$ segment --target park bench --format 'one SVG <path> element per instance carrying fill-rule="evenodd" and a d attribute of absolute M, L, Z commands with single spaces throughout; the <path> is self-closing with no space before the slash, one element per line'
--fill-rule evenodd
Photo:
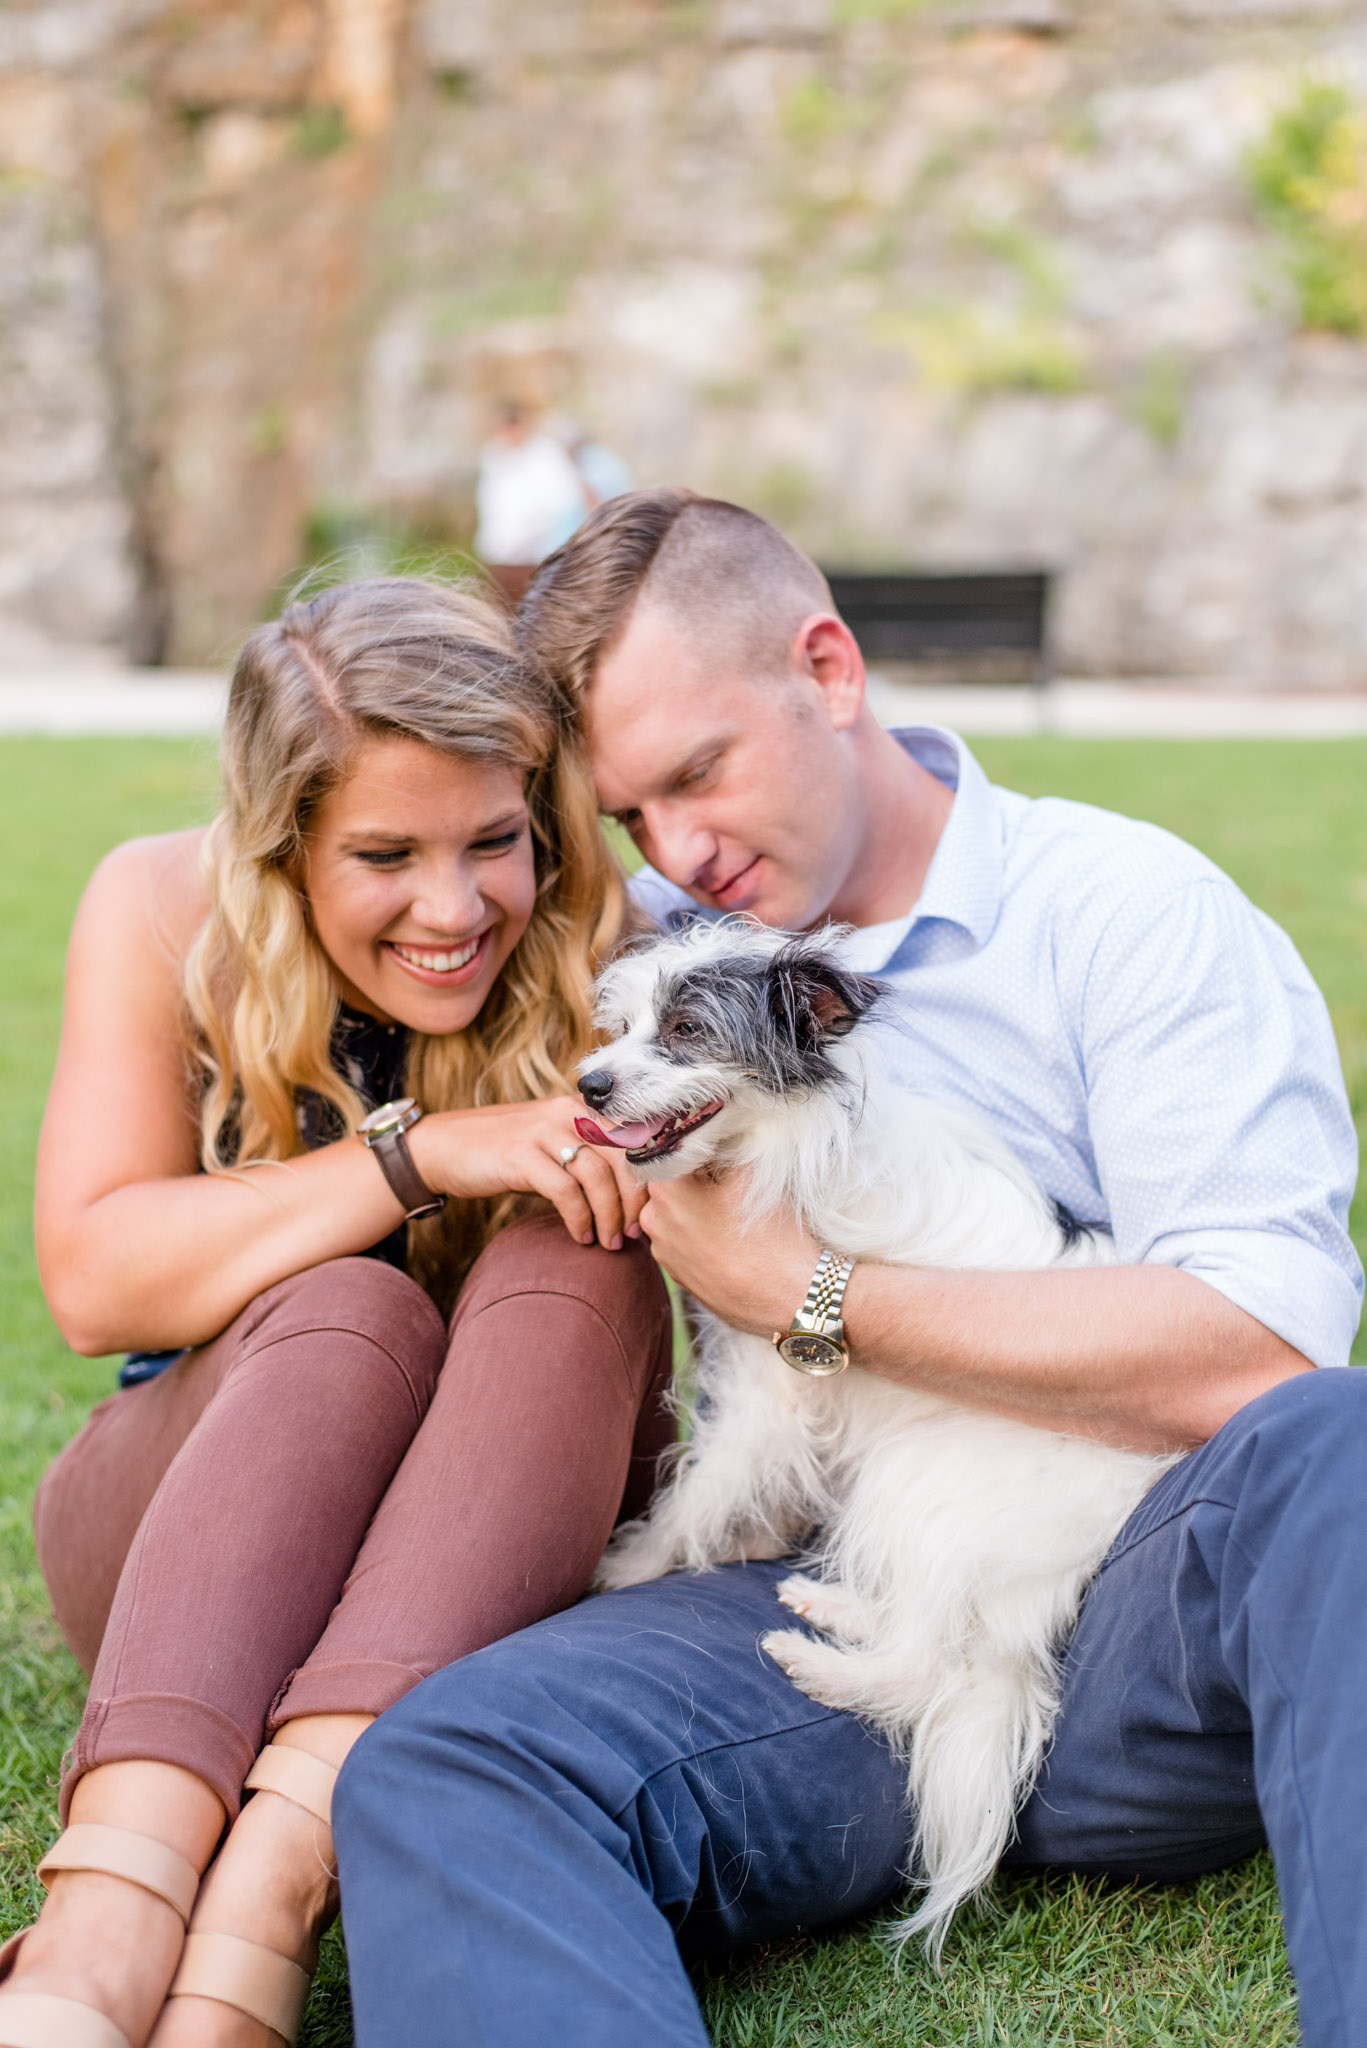
<path fill-rule="evenodd" d="M 1041 689 L 1049 679 L 1047 642 L 1050 571 L 1025 569 L 999 572 L 882 572 L 826 571 L 835 604 L 856 638 L 865 657 L 872 661 L 962 661 L 997 655 L 1020 655 L 1022 677 Z"/>

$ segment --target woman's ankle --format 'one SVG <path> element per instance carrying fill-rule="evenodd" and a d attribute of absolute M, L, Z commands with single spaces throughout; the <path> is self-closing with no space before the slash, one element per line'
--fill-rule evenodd
<path fill-rule="evenodd" d="M 337 1911 L 337 1885 L 327 1825 L 287 1798 L 267 1789 L 253 1794 L 202 1883 L 191 1931 L 230 1934 L 259 1943 L 312 1970 L 319 1938 Z"/>
<path fill-rule="evenodd" d="M 355 1742 L 376 1717 L 369 1714 L 316 1714 L 297 1717 L 282 1724 L 271 1737 L 272 1746 L 299 1748 L 339 1770 Z"/>
<path fill-rule="evenodd" d="M 181 1766 L 150 1760 L 127 1760 L 96 1766 L 81 1776 L 71 1796 L 68 1824 L 122 1827 L 151 1838 L 182 1854 L 200 1871 L 206 1867 L 221 1836 L 226 1814 L 222 1801 L 203 1779 Z"/>
<path fill-rule="evenodd" d="M 89 2005 L 113 2021 L 136 2047 L 149 2036 L 183 1949 L 184 1925 L 173 1907 L 145 1888 L 101 1872 L 65 1871 L 56 1874 L 37 1921 L 25 1936 L 4 1989 L 55 1995 Z"/>
<path fill-rule="evenodd" d="M 67 1867 L 53 1870 L 42 1911 L 17 1953 L 9 1983 L 17 1990 L 67 1997 L 95 2008 L 116 2024 L 135 2044 L 145 2041 L 159 2011 L 183 1946 L 184 1926 L 180 1911 L 155 1889 L 106 1871 Z M 196 1871 L 204 1870 L 221 1832 L 225 1808 L 205 1782 L 186 1769 L 154 1761 L 128 1760 L 92 1768 L 77 1782 L 71 1801 L 70 1826 L 127 1830 L 173 1851 Z M 194 1877 L 185 1871 L 190 1896 Z"/>

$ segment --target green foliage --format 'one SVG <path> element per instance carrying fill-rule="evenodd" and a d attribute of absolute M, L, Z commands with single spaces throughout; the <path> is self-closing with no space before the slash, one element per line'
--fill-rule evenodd
<path fill-rule="evenodd" d="M 870 330 L 873 339 L 906 349 L 927 385 L 968 398 L 1018 390 L 1064 395 L 1084 387 L 1089 369 L 1081 342 L 1066 321 L 1066 278 L 1059 255 L 1043 238 L 1018 219 L 972 215 L 959 226 L 956 237 L 967 252 L 990 259 L 997 270 L 993 299 L 959 301 L 946 298 L 884 308 L 872 316 Z"/>
<path fill-rule="evenodd" d="M 520 253 L 511 249 L 505 252 L 497 273 L 478 285 L 445 294 L 431 302 L 430 325 L 435 338 L 450 342 L 489 324 L 511 320 L 541 320 L 554 318 L 564 311 L 568 293 L 570 261 L 564 249 L 548 260 L 530 249 Z"/>
<path fill-rule="evenodd" d="M 858 101 L 843 93 L 821 71 L 813 71 L 793 85 L 782 98 L 779 109 L 780 126 L 786 141 L 804 152 L 815 151 L 837 137 L 858 131 L 867 124 L 867 112 Z"/>
<path fill-rule="evenodd" d="M 297 117 L 293 126 L 292 142 L 295 153 L 304 158 L 323 158 L 345 148 L 353 139 L 342 109 L 332 103 L 305 108 Z"/>
<path fill-rule="evenodd" d="M 288 441 L 289 425 L 288 415 L 279 404 L 270 404 L 262 409 L 249 424 L 249 438 L 254 453 L 264 458 L 276 455 L 283 451 Z"/>
<path fill-rule="evenodd" d="M 436 71 L 433 75 L 434 81 L 444 98 L 455 104 L 468 103 L 477 97 L 477 81 L 473 71 L 464 67 L 451 67 Z"/>
<path fill-rule="evenodd" d="M 1282 263 L 1296 291 L 1302 324 L 1358 337 L 1367 334 L 1367 107 L 1343 85 L 1311 76 L 1303 80 L 1294 98 L 1275 115 L 1264 139 L 1248 154 L 1246 168 L 1251 195 L 1279 241 Z"/>
<path fill-rule="evenodd" d="M 899 20 L 923 10 L 928 0 L 832 0 L 832 22 L 838 28 L 853 27 L 865 22 L 887 22 Z"/>
<path fill-rule="evenodd" d="M 1179 441 L 1185 419 L 1190 371 L 1186 359 L 1174 351 L 1162 351 L 1146 359 L 1129 397 L 1129 409 L 1133 417 L 1161 447 L 1173 447 Z"/>
<path fill-rule="evenodd" d="M 928 385 L 964 396 L 985 396 L 1000 392 L 1027 391 L 1064 395 L 1080 390 L 1086 383 L 1086 362 L 1079 344 L 1052 314 L 1027 307 L 1013 312 L 971 304 L 942 302 L 900 312 L 890 311 L 875 315 L 870 327 L 874 338 L 908 350 Z"/>
<path fill-rule="evenodd" d="M 1039 313 L 1059 311 L 1067 298 L 1063 265 L 1056 251 L 1041 237 L 1015 218 L 1002 219 L 977 216 L 969 221 L 964 232 L 967 241 L 993 256 L 1015 273 L 1033 310 Z"/>
<path fill-rule="evenodd" d="M 743 500 L 782 529 L 795 524 L 812 504 L 815 493 L 815 483 L 809 471 L 800 462 L 780 461 L 763 468 L 748 484 Z"/>
<path fill-rule="evenodd" d="M 134 833 L 182 828 L 211 814 L 216 775 L 208 745 L 177 741 L 0 739 L 0 1091 L 8 1109 L 0 1128 L 0 1774 L 6 1820 L 0 1839 L 0 1936 L 26 1923 L 39 1904 L 32 1866 L 54 1832 L 59 1759 L 79 1714 L 84 1682 L 52 1627 L 34 1559 L 29 1522 L 33 1489 L 43 1468 L 113 1382 L 112 1362 L 74 1358 L 55 1332 L 38 1288 L 31 1243 L 30 1192 L 34 1144 L 57 1041 L 65 935 L 84 879 L 105 849 Z M 894 1968 L 873 1924 L 766 1946 L 699 1974 L 700 1997 L 722 2048 L 1131 2048 L 1291 2048 L 1294 2010 L 1270 1868 L 1262 1857 L 1233 1872 L 1174 1889 L 1117 1892 L 1071 1880 L 1004 1880 L 997 1888 L 998 1913 L 956 1928 L 942 1978 L 911 1952 Z M 993 779 L 1032 794 L 1055 792 L 1153 819 L 1199 844 L 1289 931 L 1327 995 L 1361 1132 L 1367 1115 L 1367 742 L 1186 742 L 992 738 L 976 747 Z M 329 1936 L 302 2038 L 304 2048 L 350 2048 L 344 1957 L 337 1933 Z M 1367 1190 L 1352 1218 L 1359 1249 L 1367 1238 Z"/>
<path fill-rule="evenodd" d="M 443 509 L 431 509 L 425 516 L 391 509 L 331 504 L 314 508 L 305 528 L 302 562 L 274 590 L 265 615 L 273 617 L 303 583 L 310 591 L 372 575 L 428 576 L 447 581 L 483 581 L 483 569 L 470 551 L 472 527 Z"/>

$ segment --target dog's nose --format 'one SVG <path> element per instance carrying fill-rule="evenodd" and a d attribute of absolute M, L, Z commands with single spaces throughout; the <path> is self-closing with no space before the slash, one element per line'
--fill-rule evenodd
<path fill-rule="evenodd" d="M 602 1069 L 595 1069 L 582 1076 L 578 1084 L 580 1093 L 591 1108 L 598 1109 L 605 1108 L 614 1090 L 615 1082 L 611 1073 Z"/>

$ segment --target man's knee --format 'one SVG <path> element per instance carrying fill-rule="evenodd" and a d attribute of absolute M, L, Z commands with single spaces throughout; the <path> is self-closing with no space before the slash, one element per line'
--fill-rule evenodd
<path fill-rule="evenodd" d="M 1205 1448 L 1221 1457 L 1250 1462 L 1262 1475 L 1282 1471 L 1288 1479 L 1300 1480 L 1310 1468 L 1327 1473 L 1339 1468 L 1360 1473 L 1367 1448 L 1367 1372 L 1329 1368 L 1304 1371 L 1276 1385 L 1238 1411 Z"/>
<path fill-rule="evenodd" d="M 411 1829 L 415 1806 L 437 1819 L 444 1853 L 458 1858 L 462 1815 L 497 1804 L 558 1801 L 571 1783 L 578 1798 L 593 1794 L 596 1745 L 575 1718 L 529 1635 L 507 1639 L 435 1673 L 381 1716 L 353 1747 L 335 1786 L 333 1812 L 340 1853 L 365 1854 L 365 1845 Z M 449 1830 L 439 1817 L 451 1814 Z"/>

